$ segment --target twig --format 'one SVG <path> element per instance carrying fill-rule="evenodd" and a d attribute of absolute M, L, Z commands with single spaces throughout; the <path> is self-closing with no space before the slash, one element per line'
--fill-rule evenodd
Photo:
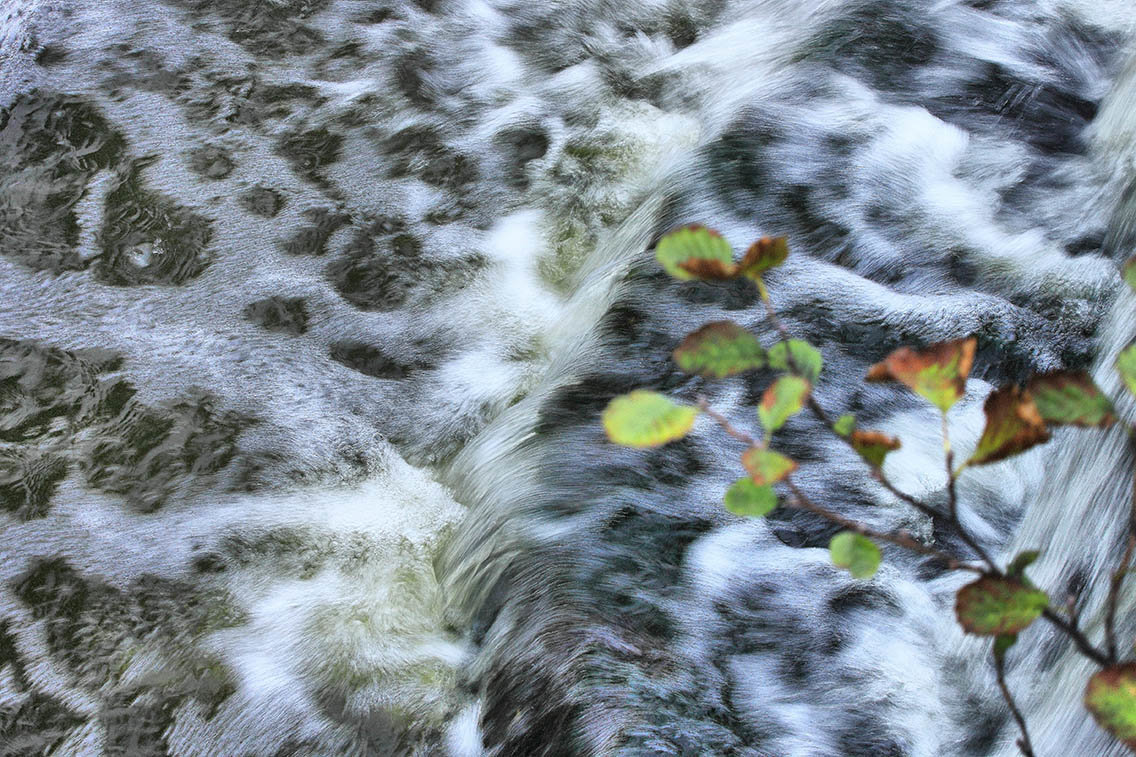
<path fill-rule="evenodd" d="M 1066 634 L 1074 643 L 1081 654 L 1102 667 L 1108 667 L 1111 663 L 1108 655 L 1097 648 L 1077 626 L 1063 618 L 1050 608 L 1046 608 L 1042 613 L 1042 617 Z"/>
<path fill-rule="evenodd" d="M 831 522 L 862 535 L 888 542 L 912 551 L 932 557 L 945 563 L 951 570 L 965 570 L 981 574 L 985 572 L 981 568 L 961 561 L 951 554 L 923 544 L 904 531 L 892 532 L 883 532 L 875 530 L 863 524 L 840 515 L 817 504 L 808 498 L 789 478 L 784 481 L 796 499 L 794 506 L 820 516 Z"/>
<path fill-rule="evenodd" d="M 704 413 L 713 419 L 731 436 L 750 447 L 760 446 L 759 442 L 747 433 L 733 426 L 727 418 L 712 408 L 705 396 L 697 396 L 697 405 L 700 411 Z"/>
<path fill-rule="evenodd" d="M 1016 722 L 1021 733 L 1021 737 L 1017 739 L 1016 744 L 1024 757 L 1035 757 L 1025 720 L 1010 691 L 1005 679 L 1003 658 L 994 653 L 994 663 L 998 684 L 1002 694 Z"/>
<path fill-rule="evenodd" d="M 950 440 L 947 418 L 947 414 L 943 411 L 941 429 L 945 459 L 945 464 L 948 481 L 948 519 L 955 531 L 966 545 L 987 565 L 991 572 L 1001 575 L 997 566 L 986 552 L 963 526 L 958 515 L 958 503 L 956 483 L 957 476 L 954 470 L 954 453 Z"/>

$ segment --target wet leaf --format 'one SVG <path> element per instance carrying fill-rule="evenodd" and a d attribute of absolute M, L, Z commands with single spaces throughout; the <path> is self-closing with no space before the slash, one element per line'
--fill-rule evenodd
<path fill-rule="evenodd" d="M 744 453 L 742 459 L 743 465 L 750 474 L 754 483 L 760 486 L 770 485 L 782 480 L 794 471 L 798 467 L 796 462 L 784 455 L 769 449 L 754 447 Z"/>
<path fill-rule="evenodd" d="M 907 347 L 902 347 L 894 351 L 882 361 L 872 366 L 866 377 L 868 381 L 899 381 L 938 407 L 945 413 L 964 395 L 967 378 L 972 367 L 977 341 L 972 337 L 964 339 L 935 344 L 918 351 Z"/>
<path fill-rule="evenodd" d="M 881 559 L 880 549 L 868 538 L 860 534 L 850 531 L 844 531 L 833 536 L 829 546 L 831 559 L 834 565 L 848 570 L 853 577 L 860 579 L 870 578 L 877 572 Z"/>
<path fill-rule="evenodd" d="M 769 365 L 776 370 L 789 371 L 801 376 L 811 382 L 815 382 L 818 378 L 823 365 L 821 353 L 809 343 L 798 339 L 792 339 L 775 344 L 769 351 Z M 793 362 L 790 366 L 790 357 Z"/>
<path fill-rule="evenodd" d="M 1028 384 L 1028 390 L 1042 418 L 1049 424 L 1071 425 L 1106 428 L 1116 421 L 1111 401 L 1103 394 L 1086 373 L 1069 371 L 1051 373 L 1033 377 Z"/>
<path fill-rule="evenodd" d="M 1136 395 L 1136 343 L 1132 343 L 1119 353 L 1115 365 L 1126 386 L 1133 395 Z"/>
<path fill-rule="evenodd" d="M 724 498 L 724 502 L 727 509 L 734 514 L 744 516 L 763 517 L 777 507 L 777 496 L 772 487 L 768 485 L 759 485 L 749 478 L 743 478 L 734 483 L 727 491 Z"/>
<path fill-rule="evenodd" d="M 720 321 L 708 324 L 687 336 L 673 354 L 675 361 L 684 372 L 718 378 L 722 378 L 748 370 L 765 367 L 767 361 L 765 352 L 754 335 L 730 321 Z"/>
<path fill-rule="evenodd" d="M 1136 663 L 1125 663 L 1099 671 L 1090 678 L 1085 691 L 1084 700 L 1086 707 L 1100 726 L 1127 746 L 1136 750 Z"/>
<path fill-rule="evenodd" d="M 677 229 L 663 236 L 656 245 L 656 259 L 670 275 L 681 280 L 689 280 L 701 278 L 718 279 L 730 278 L 737 272 L 733 260 L 733 252 L 729 243 L 716 232 L 698 224 L 694 224 Z"/>
<path fill-rule="evenodd" d="M 846 437 L 851 434 L 855 427 L 855 416 L 852 414 L 846 414 L 838 418 L 833 425 L 834 432 L 842 437 Z"/>
<path fill-rule="evenodd" d="M 797 376 L 781 376 L 765 392 L 757 410 L 760 421 L 767 434 L 771 434 L 782 427 L 789 418 L 802 409 L 803 403 L 811 388 L 809 382 Z"/>
<path fill-rule="evenodd" d="M 610 440 L 621 445 L 640 448 L 656 447 L 681 438 L 690 431 L 698 412 L 697 408 L 676 403 L 664 395 L 646 390 L 637 390 L 628 394 L 617 397 L 610 402 L 603 414 L 603 425 Z"/>
<path fill-rule="evenodd" d="M 1029 393 L 1020 389 L 1017 385 L 1007 385 L 991 393 L 985 402 L 986 426 L 975 450 L 967 464 L 972 465 L 993 463 L 1010 457 L 1048 440 L 1050 435 L 1040 414 Z"/>
<path fill-rule="evenodd" d="M 1122 266 L 1122 275 L 1125 282 L 1134 290 L 1136 290 L 1136 255 L 1128 259 Z"/>
<path fill-rule="evenodd" d="M 875 468 L 881 467 L 887 454 L 892 451 L 900 448 L 901 444 L 899 439 L 878 431 L 856 430 L 849 435 L 849 441 L 857 453 L 870 465 Z"/>
<path fill-rule="evenodd" d="M 956 617 L 966 632 L 973 634 L 997 636 L 1018 633 L 1030 625 L 1048 605 L 1048 598 L 1046 594 L 1015 579 L 986 575 L 960 589 L 956 597 Z"/>
<path fill-rule="evenodd" d="M 780 265 L 787 259 L 788 253 L 787 239 L 783 236 L 774 238 L 770 237 L 763 237 L 751 245 L 747 250 L 738 268 L 739 273 L 752 279 L 758 279 L 763 272 L 769 269 Z"/>

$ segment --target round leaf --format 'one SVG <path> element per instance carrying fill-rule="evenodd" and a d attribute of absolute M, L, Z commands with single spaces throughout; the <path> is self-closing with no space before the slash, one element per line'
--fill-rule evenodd
<path fill-rule="evenodd" d="M 987 575 L 963 587 L 956 596 L 956 615 L 964 630 L 971 634 L 999 636 L 1016 634 L 1030 625 L 1048 606 L 1048 598 L 1045 593 L 1014 579 Z"/>
<path fill-rule="evenodd" d="M 724 498 L 724 502 L 727 509 L 736 515 L 762 517 L 777 507 L 777 496 L 772 487 L 768 485 L 760 486 L 749 478 L 743 478 L 734 483 L 727 491 Z"/>
<path fill-rule="evenodd" d="M 789 417 L 801 410 L 803 403 L 811 388 L 809 382 L 797 376 L 783 376 L 778 379 L 764 392 L 762 400 L 758 407 L 758 415 L 764 429 L 770 434 L 782 427 Z"/>
<path fill-rule="evenodd" d="M 967 464 L 972 465 L 993 463 L 1010 457 L 1048 440 L 1050 435 L 1040 414 L 1029 393 L 1012 384 L 1001 388 L 991 393 L 985 402 L 986 426 L 975 450 Z"/>
<path fill-rule="evenodd" d="M 696 408 L 675 403 L 663 394 L 645 390 L 637 390 L 612 400 L 604 411 L 602 421 L 609 440 L 621 445 L 640 448 L 656 447 L 681 438 L 690 431 L 698 412 Z"/>
<path fill-rule="evenodd" d="M 1049 424 L 1064 424 L 1088 427 L 1109 427 L 1116 419 L 1112 412 L 1112 403 L 1098 388 L 1086 373 L 1069 371 L 1050 373 L 1032 378 L 1028 385 L 1028 390 L 1043 420 Z"/>
<path fill-rule="evenodd" d="M 855 427 L 855 416 L 852 414 L 844 414 L 833 423 L 833 431 L 840 436 L 845 437 L 852 433 Z"/>
<path fill-rule="evenodd" d="M 711 279 L 727 279 L 735 276 L 736 268 L 733 262 L 733 252 L 729 243 L 716 232 L 696 223 L 673 231 L 661 237 L 656 246 L 656 259 L 670 275 L 681 280 L 706 278 Z"/>
<path fill-rule="evenodd" d="M 881 554 L 879 548 L 868 538 L 855 532 L 845 531 L 833 536 L 829 544 L 831 558 L 835 566 L 848 570 L 853 577 L 861 579 L 872 577 L 877 570 L 881 560 Z"/>
<path fill-rule="evenodd" d="M 900 448 L 901 444 L 899 439 L 878 431 L 856 430 L 849 435 L 849 442 L 858 454 L 870 465 L 875 468 L 881 467 L 887 454 L 892 451 Z"/>
<path fill-rule="evenodd" d="M 1136 343 L 1129 345 L 1123 350 L 1119 354 L 1115 364 L 1118 371 L 1126 386 L 1133 395 L 1136 395 Z"/>
<path fill-rule="evenodd" d="M 815 382 L 818 378 L 823 365 L 821 353 L 809 343 L 798 339 L 791 339 L 776 344 L 769 351 L 769 365 L 776 370 L 788 371 L 801 376 L 811 382 Z"/>
<path fill-rule="evenodd" d="M 798 467 L 796 462 L 782 454 L 765 448 L 752 447 L 744 453 L 742 459 L 743 465 L 751 475 L 753 481 L 760 486 L 772 484 L 782 480 L 794 471 Z"/>
<path fill-rule="evenodd" d="M 1099 671 L 1091 677 L 1086 688 L 1084 699 L 1086 707 L 1100 726 L 1132 749 L 1136 749 L 1136 663 L 1127 663 Z"/>
<path fill-rule="evenodd" d="M 730 321 L 720 321 L 705 325 L 689 335 L 673 353 L 674 360 L 684 372 L 718 378 L 722 378 L 751 369 L 763 368 L 766 364 L 765 352 L 754 335 Z"/>
<path fill-rule="evenodd" d="M 738 268 L 739 273 L 753 279 L 758 279 L 763 272 L 771 268 L 778 266 L 786 260 L 788 255 L 787 239 L 783 237 L 762 237 L 748 248 Z"/>
<path fill-rule="evenodd" d="M 899 381 L 938 407 L 945 413 L 964 395 L 967 378 L 971 369 L 976 348 L 976 340 L 971 338 L 935 344 L 917 351 L 907 347 L 899 348 L 887 356 L 885 360 L 872 366 L 866 377 L 868 381 Z"/>

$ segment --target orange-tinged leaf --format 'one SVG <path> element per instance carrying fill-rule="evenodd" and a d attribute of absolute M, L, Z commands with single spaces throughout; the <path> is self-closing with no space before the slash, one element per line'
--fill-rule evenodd
<path fill-rule="evenodd" d="M 960 589 L 956 596 L 956 617 L 966 632 L 978 635 L 998 636 L 1016 634 L 1030 625 L 1048 607 L 1048 596 L 1043 592 L 1015 579 L 990 575 L 985 575 Z"/>
<path fill-rule="evenodd" d="M 971 337 L 963 339 L 931 345 L 919 351 L 905 346 L 895 350 L 883 360 L 870 368 L 866 380 L 871 381 L 897 380 L 937 406 L 944 414 L 964 395 L 967 378 L 972 367 L 977 341 Z"/>
<path fill-rule="evenodd" d="M 673 354 L 675 361 L 684 372 L 706 376 L 722 378 L 748 370 L 764 367 L 767 363 L 766 353 L 754 335 L 731 321 L 720 321 L 707 324 L 687 336 Z"/>
<path fill-rule="evenodd" d="M 762 400 L 758 407 L 758 415 L 764 429 L 770 434 L 782 427 L 791 416 L 800 411 L 811 388 L 809 382 L 799 376 L 787 375 L 779 378 L 764 392 Z"/>
<path fill-rule="evenodd" d="M 697 408 L 676 403 L 664 395 L 646 390 L 636 390 L 631 393 L 614 398 L 608 405 L 602 416 L 603 425 L 609 439 L 620 445 L 639 448 L 657 447 L 684 437 L 690 430 L 698 413 Z"/>
<path fill-rule="evenodd" d="M 1088 374 L 1082 371 L 1061 371 L 1033 377 L 1028 384 L 1028 390 L 1044 421 L 1052 426 L 1063 424 L 1105 428 L 1113 424 L 1116 419 L 1112 411 L 1112 403 L 1099 389 Z"/>
<path fill-rule="evenodd" d="M 1048 440 L 1050 434 L 1029 392 L 1021 390 L 1017 385 L 1007 385 L 993 392 L 987 397 L 984 407 L 986 426 L 974 452 L 968 461 L 967 465 L 986 464 L 1000 461 Z"/>
<path fill-rule="evenodd" d="M 1085 706 L 1100 726 L 1130 748 L 1136 750 L 1136 663 L 1125 663 L 1099 671 L 1090 678 L 1084 694 Z"/>
<path fill-rule="evenodd" d="M 737 270 L 733 262 L 733 250 L 729 243 L 716 232 L 698 224 L 693 224 L 672 231 L 664 235 L 656 244 L 656 258 L 669 274 L 680 280 L 690 280 L 698 278 L 731 278 Z"/>
<path fill-rule="evenodd" d="M 746 251 L 738 268 L 737 272 L 750 278 L 757 278 L 765 271 L 781 264 L 787 259 L 788 253 L 787 237 L 763 237 L 752 244 Z"/>
<path fill-rule="evenodd" d="M 752 447 L 744 453 L 742 459 L 743 465 L 750 474 L 753 481 L 759 486 L 769 485 L 782 480 L 798 468 L 797 463 L 791 459 L 777 452 L 764 448 Z"/>
<path fill-rule="evenodd" d="M 854 430 L 847 436 L 851 445 L 860 456 L 874 468 L 881 467 L 886 456 L 890 452 L 900 448 L 901 444 L 899 439 L 878 431 L 862 430 Z"/>

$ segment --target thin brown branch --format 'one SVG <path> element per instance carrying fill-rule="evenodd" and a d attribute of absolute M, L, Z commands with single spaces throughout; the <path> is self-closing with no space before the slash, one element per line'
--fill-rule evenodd
<path fill-rule="evenodd" d="M 748 446 L 760 446 L 759 442 L 749 434 L 733 426 L 726 417 L 712 408 L 705 396 L 697 396 L 697 404 L 699 410 L 713 419 L 731 436 L 740 441 Z"/>
<path fill-rule="evenodd" d="M 932 557 L 943 562 L 952 570 L 965 570 L 981 574 L 985 571 L 981 568 L 961 561 L 951 554 L 924 544 L 904 531 L 888 532 L 877 531 L 859 522 L 850 519 L 817 504 L 810 499 L 791 480 L 786 479 L 786 483 L 796 500 L 792 505 L 815 514 L 846 529 L 868 537 L 878 539 L 912 551 Z"/>
<path fill-rule="evenodd" d="M 1074 643 L 1080 653 L 1084 656 L 1102 667 L 1109 667 L 1111 658 L 1104 652 L 1097 648 L 1077 626 L 1059 615 L 1049 607 L 1042 611 L 1042 617 L 1067 635 Z"/>
<path fill-rule="evenodd" d="M 1002 694 L 1021 733 L 1021 737 L 1016 740 L 1016 744 L 1024 757 L 1035 757 L 1025 720 L 1012 695 L 1005 679 L 1004 662 L 1000 656 L 994 653 L 994 663 L 998 684 Z"/>

